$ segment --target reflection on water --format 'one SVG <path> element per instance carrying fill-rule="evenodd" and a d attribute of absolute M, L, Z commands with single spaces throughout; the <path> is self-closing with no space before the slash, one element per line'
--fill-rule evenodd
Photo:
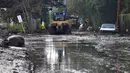
<path fill-rule="evenodd" d="M 57 70 L 58 72 L 58 70 L 62 71 L 64 69 L 65 61 L 66 61 L 65 58 L 66 57 L 65 52 L 65 47 L 64 42 L 55 42 L 54 43 L 53 38 L 48 38 L 44 41 L 46 42 L 45 47 L 45 52 L 47 63 L 47 65 L 51 66 L 49 68 L 51 71 L 51 73 L 55 72 Z"/>
<path fill-rule="evenodd" d="M 51 65 L 51 69 L 54 70 L 55 68 L 55 66 L 54 65 L 62 62 L 63 59 L 65 55 L 64 54 L 64 48 L 65 47 L 61 48 L 62 47 L 56 48 L 56 45 L 54 43 L 52 38 L 48 38 L 50 39 L 46 39 L 45 53 L 47 59 L 47 63 Z M 63 42 L 59 43 L 59 46 L 63 46 L 62 45 L 61 43 Z"/>
<path fill-rule="evenodd" d="M 86 72 L 91 73 L 89 72 L 94 73 L 90 71 L 92 70 L 91 69 L 90 65 L 92 63 L 90 62 L 95 63 L 91 61 L 96 59 L 92 58 L 93 53 L 94 53 L 96 52 L 92 49 L 95 48 L 90 45 L 92 44 L 80 44 L 78 40 L 76 43 L 72 43 L 60 41 L 55 41 L 57 40 L 51 37 L 47 37 L 45 40 L 45 44 L 43 46 L 42 44 L 44 51 L 44 52 L 41 50 L 42 51 L 38 53 L 41 54 L 39 53 L 44 53 L 44 56 L 45 57 L 42 57 L 43 58 L 45 59 L 41 59 L 40 55 L 39 59 L 36 59 L 38 64 L 39 64 L 41 65 L 37 66 L 35 72 L 38 73 L 88 73 Z M 87 52 L 92 54 L 85 54 L 86 51 L 89 51 Z M 86 57 L 86 58 L 83 57 L 87 56 Z M 42 61 L 38 61 L 38 60 L 40 60 Z M 97 55 L 96 53 L 95 55 Z M 100 61 L 99 59 L 98 61 Z M 85 46 L 86 45 L 88 46 Z M 39 62 L 41 63 L 38 63 Z"/>
<path fill-rule="evenodd" d="M 51 37 L 47 37 L 43 43 L 43 44 L 41 43 L 36 46 L 36 43 L 34 47 L 35 51 L 31 52 L 33 55 L 31 60 L 35 66 L 35 73 L 117 73 L 117 65 L 116 67 L 117 61 L 116 63 L 117 59 L 113 57 L 111 57 L 115 55 L 110 53 L 114 53 L 114 50 L 110 50 L 112 51 L 108 50 L 110 49 L 116 44 L 107 44 L 104 46 L 99 47 L 102 49 L 105 49 L 105 52 L 98 51 L 95 47 L 95 45 L 98 45 L 91 42 L 84 43 L 81 41 L 76 40 L 78 41 L 71 43 L 73 42 L 56 41 L 58 38 L 56 39 Z M 119 71 L 120 73 L 124 73 L 123 71 Z M 110 57 L 108 56 L 110 55 Z"/>

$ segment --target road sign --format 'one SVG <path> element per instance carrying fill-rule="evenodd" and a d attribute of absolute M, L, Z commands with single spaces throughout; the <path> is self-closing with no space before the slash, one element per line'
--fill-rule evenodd
<path fill-rule="evenodd" d="M 19 15 L 17 16 L 19 23 L 21 23 L 23 22 L 21 15 Z"/>
<path fill-rule="evenodd" d="M 25 34 L 25 29 L 22 22 L 23 22 L 21 15 L 19 15 L 17 16 L 19 23 L 21 23 L 22 28 Z"/>

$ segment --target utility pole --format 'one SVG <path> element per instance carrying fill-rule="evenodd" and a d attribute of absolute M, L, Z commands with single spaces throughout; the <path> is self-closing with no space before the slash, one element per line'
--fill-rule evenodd
<path fill-rule="evenodd" d="M 117 15 L 116 24 L 117 30 L 119 33 L 120 27 L 120 22 L 119 24 L 120 15 L 119 17 L 120 13 L 120 2 L 122 1 L 118 0 L 117 1 Z"/>
<path fill-rule="evenodd" d="M 120 16 L 120 6 L 121 0 L 117 0 L 117 17 L 116 24 L 117 30 L 120 34 L 121 30 L 120 26 L 121 26 L 119 21 L 120 17 L 119 14 Z M 117 69 L 117 72 L 115 73 L 119 73 L 119 68 L 120 70 L 119 65 L 119 58 L 118 53 L 116 53 L 117 57 L 117 67 L 116 65 Z M 117 48 L 116 47 L 116 49 L 117 49 Z"/>

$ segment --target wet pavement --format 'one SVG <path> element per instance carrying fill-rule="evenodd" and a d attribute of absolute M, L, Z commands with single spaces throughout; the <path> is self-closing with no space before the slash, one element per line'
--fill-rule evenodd
<path fill-rule="evenodd" d="M 26 48 L 24 49 L 18 49 L 13 47 L 13 49 L 6 48 L 0 48 L 0 53 L 1 51 L 0 58 L 0 73 L 130 73 L 130 38 L 128 37 L 120 37 L 116 35 L 100 35 L 100 36 L 92 34 L 93 35 L 89 35 L 85 34 L 87 35 L 45 35 L 35 36 L 29 35 L 31 36 L 25 36 L 26 44 Z"/>

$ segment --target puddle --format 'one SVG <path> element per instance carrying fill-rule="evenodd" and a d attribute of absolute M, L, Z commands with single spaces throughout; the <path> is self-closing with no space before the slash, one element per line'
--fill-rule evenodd
<path fill-rule="evenodd" d="M 0 48 L 0 73 L 130 73 L 130 47 L 129 45 L 130 41 L 126 39 L 129 39 L 129 37 L 103 36 L 96 36 L 98 37 L 92 36 L 50 36 L 45 35 L 47 36 L 34 37 L 36 36 L 31 37 L 30 35 L 30 38 L 26 37 L 26 49 L 25 47 L 22 51 L 22 48 L 11 47 L 14 49 L 6 49 Z"/>
<path fill-rule="evenodd" d="M 128 63 L 125 61 L 121 61 L 119 58 L 119 64 L 118 66 L 120 67 L 118 70 L 117 66 L 117 57 L 114 55 L 116 55 L 111 48 L 114 48 L 115 44 L 116 43 L 112 41 L 112 43 L 108 40 L 112 38 L 113 37 L 102 39 L 104 40 L 99 43 L 96 42 L 102 40 L 100 39 L 93 41 L 96 39 L 91 37 L 91 38 L 92 39 L 88 40 L 88 36 L 86 41 L 84 36 L 84 40 L 78 40 L 74 37 L 72 37 L 76 39 L 70 40 L 64 40 L 68 38 L 68 36 L 63 38 L 63 36 L 60 38 L 53 37 L 48 37 L 44 39 L 42 44 L 41 42 L 42 45 L 38 45 L 37 43 L 34 44 L 32 40 L 32 44 L 36 46 L 33 46 L 34 51 L 33 49 L 32 55 L 33 54 L 31 58 L 32 58 L 32 62 L 34 62 L 35 66 L 35 72 L 38 73 L 109 73 L 117 73 L 117 71 L 121 72 L 119 73 L 129 72 L 129 70 L 127 66 L 129 66 L 130 65 L 129 63 L 126 67 L 125 65 Z M 124 45 L 124 47 L 122 48 L 129 47 Z M 99 51 L 99 49 L 101 50 L 103 51 Z M 110 43 L 107 44 L 107 42 L 108 42 Z M 73 39 L 71 38 L 69 38 L 69 39 Z M 117 44 L 120 45 L 120 43 Z M 36 42 L 35 40 L 34 42 Z M 103 43 L 104 41 L 105 43 Z M 105 41 L 106 40 L 108 41 Z M 106 50 L 108 51 L 105 51 Z"/>

